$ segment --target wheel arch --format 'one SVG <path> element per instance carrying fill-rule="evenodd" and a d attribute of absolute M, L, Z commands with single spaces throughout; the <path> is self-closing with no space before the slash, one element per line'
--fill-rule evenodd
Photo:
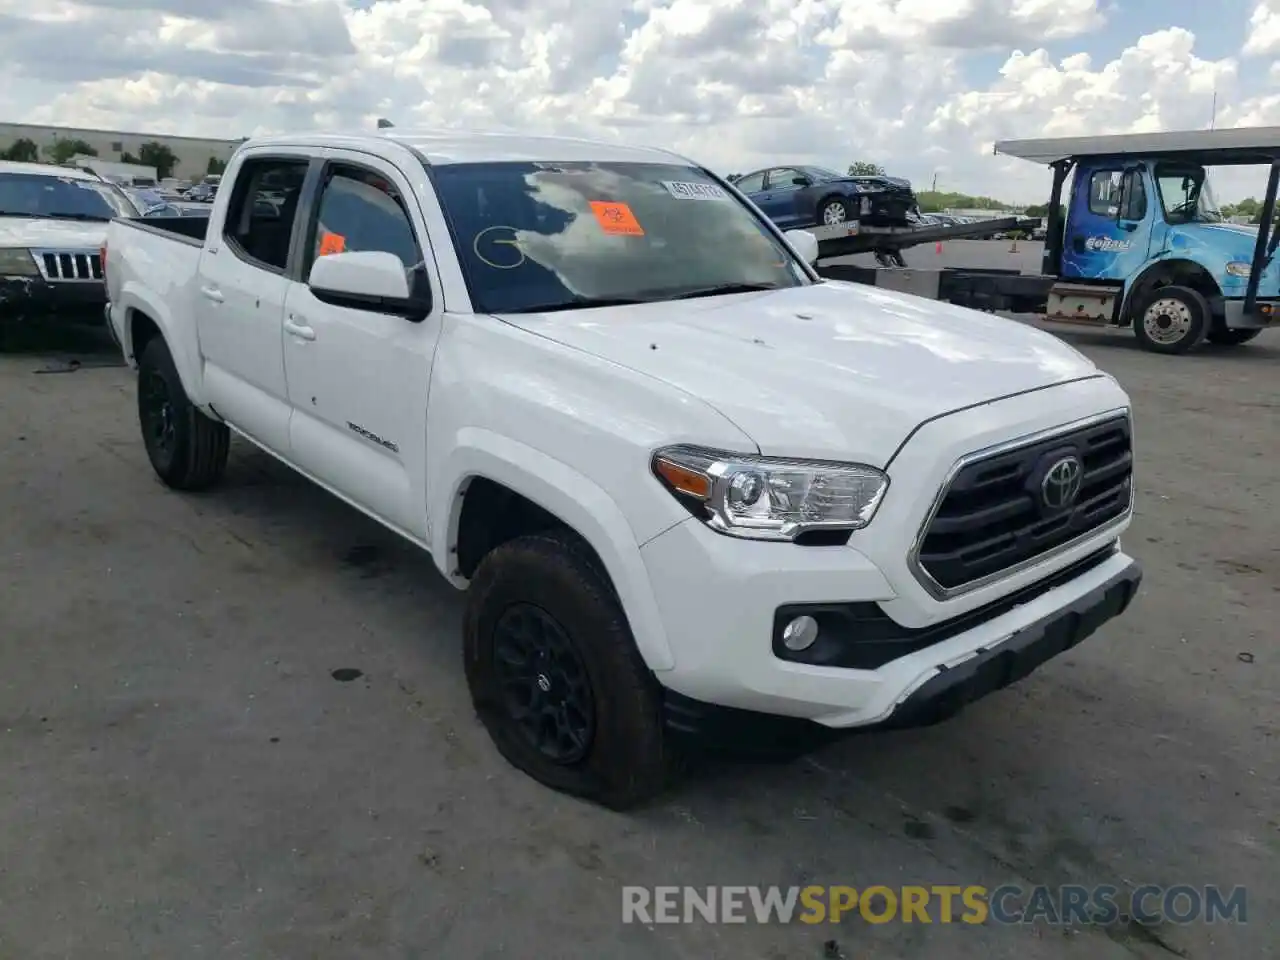
<path fill-rule="evenodd" d="M 182 337 L 169 308 L 145 289 L 134 284 L 125 286 L 121 297 L 124 316 L 121 333 L 122 349 L 127 361 L 136 368 L 137 362 L 148 341 L 159 335 L 168 346 L 184 390 L 195 405 L 202 406 L 196 386 L 199 382 L 199 359 L 194 349 L 194 328 L 191 337 Z"/>
<path fill-rule="evenodd" d="M 441 570 L 455 586 L 465 587 L 484 554 L 514 537 L 544 529 L 563 528 L 573 532 L 590 549 L 612 586 L 627 619 L 640 654 L 652 671 L 670 670 L 675 664 L 637 539 L 619 506 L 600 486 L 567 465 L 508 437 L 477 429 L 460 431 L 459 441 L 436 483 L 443 496 L 432 497 L 432 551 Z"/>
<path fill-rule="evenodd" d="M 1148 265 L 1127 284 L 1120 313 L 1121 325 L 1131 325 L 1141 304 L 1150 293 L 1162 286 L 1183 286 L 1198 291 L 1212 306 L 1214 298 L 1221 297 L 1221 289 L 1212 274 L 1202 265 L 1193 261 L 1179 258 L 1158 260 Z"/>
<path fill-rule="evenodd" d="M 854 211 L 853 208 L 854 202 L 852 196 L 838 191 L 831 191 L 824 194 L 818 202 L 815 209 L 816 216 L 820 223 L 823 209 L 831 202 L 837 200 L 843 203 L 846 209 L 846 216 L 851 217 Z"/>

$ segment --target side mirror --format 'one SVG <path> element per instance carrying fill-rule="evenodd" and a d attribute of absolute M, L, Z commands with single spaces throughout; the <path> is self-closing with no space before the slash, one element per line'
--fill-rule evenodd
<path fill-rule="evenodd" d="M 812 182 L 810 178 L 803 176 L 799 176 L 792 178 L 791 183 L 796 186 L 805 187 L 811 185 Z"/>
<path fill-rule="evenodd" d="M 381 250 L 337 253 L 318 257 L 313 264 L 308 277 L 308 287 L 318 300 L 336 306 L 402 316 L 414 322 L 423 321 L 430 311 L 430 303 L 412 296 L 408 274 L 400 259 L 393 254 Z"/>
<path fill-rule="evenodd" d="M 786 232 L 784 236 L 798 255 L 807 263 L 812 265 L 817 262 L 819 255 L 818 240 L 814 234 L 806 230 L 791 230 Z"/>

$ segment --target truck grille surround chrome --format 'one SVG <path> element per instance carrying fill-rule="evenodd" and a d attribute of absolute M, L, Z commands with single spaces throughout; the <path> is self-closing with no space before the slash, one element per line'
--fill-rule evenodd
<path fill-rule="evenodd" d="M 56 250 L 36 249 L 32 251 L 42 278 L 51 283 L 74 282 L 102 282 L 103 278 L 101 260 L 99 250 Z"/>
<path fill-rule="evenodd" d="M 1128 411 L 1115 411 L 971 454 L 954 465 L 920 531 L 908 560 L 915 578 L 937 599 L 947 599 L 983 587 L 1071 548 L 1079 542 L 1121 525 L 1132 512 L 1132 423 Z"/>

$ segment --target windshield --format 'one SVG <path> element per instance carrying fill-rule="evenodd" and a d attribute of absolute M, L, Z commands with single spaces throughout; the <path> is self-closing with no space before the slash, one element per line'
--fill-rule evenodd
<path fill-rule="evenodd" d="M 528 312 L 631 302 L 648 302 L 747 289 L 789 287 L 811 282 L 806 271 L 748 208 L 696 168 L 678 164 L 497 162 L 444 165 L 432 168 L 432 177 L 464 271 L 476 312 Z"/>
<path fill-rule="evenodd" d="M 804 167 L 804 172 L 811 176 L 813 179 L 821 181 L 837 179 L 842 179 L 845 175 L 826 168 L 816 167 Z"/>
<path fill-rule="evenodd" d="M 1195 222 L 1219 223 L 1224 220 L 1213 195 L 1206 170 L 1200 166 L 1157 164 L 1155 173 L 1166 220 L 1172 224 Z"/>
<path fill-rule="evenodd" d="M 118 188 L 104 182 L 44 174 L 0 173 L 0 216 L 17 216 L 58 219 L 99 220 L 137 216 L 138 210 Z"/>

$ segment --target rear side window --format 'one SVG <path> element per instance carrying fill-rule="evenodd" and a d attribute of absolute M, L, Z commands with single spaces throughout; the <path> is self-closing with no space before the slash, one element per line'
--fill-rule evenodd
<path fill-rule="evenodd" d="M 302 158 L 256 158 L 245 162 L 237 176 L 228 208 L 224 230 L 224 239 L 237 256 L 265 269 L 283 273 L 288 264 L 292 234 L 302 187 L 309 161 Z"/>
<path fill-rule="evenodd" d="M 395 186 L 375 171 L 351 165 L 335 165 L 330 170 L 320 196 L 315 234 L 311 242 L 309 265 L 317 257 L 336 252 L 388 252 L 398 257 L 407 271 L 422 263 L 422 257 L 403 198 Z"/>
<path fill-rule="evenodd" d="M 764 187 L 764 172 L 759 172 L 747 176 L 734 183 L 738 190 L 744 193 L 754 193 L 763 191 Z"/>

